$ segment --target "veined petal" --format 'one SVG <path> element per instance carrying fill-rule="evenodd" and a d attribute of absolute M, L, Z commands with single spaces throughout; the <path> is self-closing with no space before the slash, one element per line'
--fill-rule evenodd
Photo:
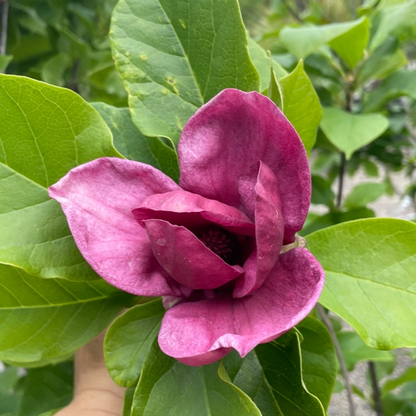
<path fill-rule="evenodd" d="M 208 199 L 196 194 L 181 190 L 160 194 L 151 195 L 144 200 L 140 207 L 136 208 L 133 213 L 137 221 L 141 222 L 147 219 L 161 219 L 173 224 L 192 228 L 204 226 L 208 224 L 216 224 L 229 231 L 241 234 L 254 236 L 254 225 L 246 215 L 237 209 L 220 202 Z"/>
<path fill-rule="evenodd" d="M 132 161 L 115 158 L 102 158 L 82 165 L 72 170 L 56 184 L 49 188 L 50 196 L 60 202 L 65 213 L 74 239 L 84 258 L 103 279 L 122 290 L 138 295 L 149 296 L 171 295 L 180 296 L 179 286 L 167 274 L 154 257 L 146 231 L 136 221 L 132 213 L 133 208 L 140 205 L 145 198 L 154 193 L 161 193 L 179 189 L 177 184 L 161 172 L 148 165 Z"/>
<path fill-rule="evenodd" d="M 164 220 L 152 219 L 143 221 L 152 246 L 154 255 L 160 264 L 176 281 L 185 286 L 192 289 L 215 289 L 225 284 L 239 276 L 245 271 L 238 265 L 232 266 L 228 264 L 204 245 L 193 233 L 184 227 L 173 225 Z"/>
<path fill-rule="evenodd" d="M 256 242 L 255 247 L 246 261 L 243 267 L 245 271 L 244 275 L 238 279 L 233 293 L 234 297 L 243 297 L 257 289 L 262 285 L 278 259 L 283 242 L 284 224 L 277 180 L 274 174 L 268 166 L 261 161 L 258 167 L 248 175 L 239 179 L 241 200 L 250 216 L 254 216 L 255 227 L 256 231 Z"/>
<path fill-rule="evenodd" d="M 198 110 L 190 119 L 184 127 L 178 147 L 181 174 L 180 179 L 181 187 L 191 192 L 240 208 L 240 197 L 237 186 L 238 178 L 246 174 L 249 167 L 262 161 L 273 171 L 279 182 L 279 191 L 282 203 L 282 209 L 285 222 L 285 243 L 293 242 L 295 232 L 301 229 L 307 215 L 311 192 L 310 175 L 306 152 L 300 139 L 293 127 L 271 100 L 256 92 L 247 93 L 233 89 L 226 89 Z"/>
<path fill-rule="evenodd" d="M 262 286 L 250 296 L 236 299 L 229 295 L 218 295 L 216 298 L 193 302 L 184 302 L 174 306 L 165 314 L 159 335 L 159 345 L 165 353 L 188 365 L 203 365 L 211 363 L 223 356 L 233 347 L 243 357 L 259 344 L 268 342 L 280 336 L 305 318 L 318 300 L 324 284 L 324 273 L 322 267 L 309 251 L 303 248 L 296 248 L 282 255 Z"/>

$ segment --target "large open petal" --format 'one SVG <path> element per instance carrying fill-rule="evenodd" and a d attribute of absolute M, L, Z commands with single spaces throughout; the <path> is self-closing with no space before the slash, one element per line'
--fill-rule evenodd
<path fill-rule="evenodd" d="M 123 290 L 137 295 L 150 296 L 171 295 L 180 296 L 181 292 L 154 257 L 146 231 L 136 222 L 131 210 L 141 204 L 146 197 L 154 193 L 161 193 L 179 189 L 178 185 L 168 177 L 153 167 L 137 162 L 115 158 L 101 158 L 80 166 L 72 170 L 63 178 L 49 189 L 50 196 L 60 202 L 65 213 L 73 236 L 83 256 L 98 274 L 111 284 Z"/>
<path fill-rule="evenodd" d="M 317 301 L 324 285 L 324 273 L 322 267 L 309 251 L 303 248 L 296 248 L 280 256 L 279 260 L 262 286 L 250 296 L 236 299 L 229 295 L 219 295 L 212 299 L 193 302 L 183 302 L 172 307 L 165 315 L 159 335 L 159 345 L 165 353 L 188 365 L 203 365 L 211 363 L 227 353 L 232 348 L 236 349 L 242 357 L 259 344 L 271 341 L 284 333 L 306 317 Z"/>
<path fill-rule="evenodd" d="M 196 194 L 181 190 L 160 194 L 155 194 L 148 197 L 142 202 L 141 206 L 132 211 L 137 221 L 141 222 L 147 219 L 161 219 L 167 221 L 172 224 L 179 225 L 192 229 L 210 224 L 215 224 L 230 231 L 244 235 L 249 235 L 254 236 L 254 225 L 246 215 L 237 209 L 218 201 L 208 199 Z"/>
<path fill-rule="evenodd" d="M 193 233 L 184 227 L 171 224 L 166 221 L 157 219 L 152 219 L 143 221 L 152 246 L 154 255 L 162 267 L 178 282 L 188 288 L 195 289 L 215 289 L 233 280 L 245 271 L 239 265 L 233 266 L 228 264 L 204 245 Z"/>
<path fill-rule="evenodd" d="M 248 258 L 245 262 L 243 267 L 245 272 L 237 282 L 233 293 L 234 297 L 243 297 L 252 292 L 261 286 L 278 259 L 283 242 L 284 226 L 284 222 L 282 212 L 277 180 L 274 174 L 268 166 L 261 161 L 258 167 L 254 169 L 247 175 L 239 179 L 239 190 L 242 202 L 250 216 L 254 217 L 256 234 L 255 239 L 255 247 Z"/>
<path fill-rule="evenodd" d="M 306 152 L 300 139 L 293 127 L 271 100 L 256 92 L 246 93 L 232 88 L 223 91 L 198 110 L 190 119 L 184 127 L 178 147 L 181 174 L 180 179 L 181 188 L 225 203 L 240 209 L 240 197 L 237 186 L 238 178 L 246 174 L 249 167 L 262 161 L 270 167 L 278 180 L 285 226 L 285 242 L 292 242 L 296 231 L 300 230 L 307 215 L 311 195 L 310 176 Z"/>

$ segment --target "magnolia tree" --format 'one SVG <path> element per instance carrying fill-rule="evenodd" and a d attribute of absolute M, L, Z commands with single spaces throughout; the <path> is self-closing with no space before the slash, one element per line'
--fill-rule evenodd
<path fill-rule="evenodd" d="M 126 388 L 123 416 L 188 415 L 240 416 L 245 415 L 326 416 L 338 369 L 339 343 L 327 312 L 331 311 L 351 325 L 369 347 L 382 350 L 416 346 L 416 224 L 406 220 L 367 218 L 344 222 L 310 233 L 302 232 L 311 200 L 311 175 L 308 161 L 320 122 L 327 140 L 340 151 L 340 179 L 355 152 L 382 134 L 390 126 L 386 116 L 372 111 L 386 97 L 368 97 L 364 115 L 354 110 L 354 97 L 381 67 L 375 60 L 396 29 L 391 22 L 391 10 L 380 9 L 370 42 L 369 7 L 358 20 L 321 27 L 286 28 L 280 32 L 280 41 L 298 62 L 290 74 L 247 35 L 236 0 L 192 1 L 119 0 L 112 17 L 111 44 L 116 65 L 128 95 L 128 108 L 86 102 L 72 91 L 14 75 L 0 75 L 0 285 L 0 359 L 14 366 L 47 368 L 60 381 L 49 402 L 41 393 L 37 403 L 24 395 L 19 415 L 53 414 L 69 401 L 71 391 L 62 381 L 73 371 L 64 362 L 108 326 L 104 342 L 105 364 L 116 384 Z M 322 106 L 301 61 L 320 49 L 324 57 L 336 52 L 333 60 L 346 82 L 344 109 Z M 416 15 L 415 0 L 394 8 L 396 16 Z M 46 374 L 34 368 L 29 387 Z M 317 216 L 308 217 L 308 228 L 320 229 Z M 398 68 L 386 60 L 385 78 Z M 328 195 L 330 185 L 318 181 Z M 345 375 L 345 361 L 339 357 Z"/>

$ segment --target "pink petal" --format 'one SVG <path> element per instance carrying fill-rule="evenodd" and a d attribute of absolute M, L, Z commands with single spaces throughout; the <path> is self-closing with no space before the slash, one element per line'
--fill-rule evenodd
<path fill-rule="evenodd" d="M 189 191 L 240 208 L 240 198 L 237 185 L 240 177 L 248 173 L 249 168 L 260 161 L 268 165 L 274 173 L 278 181 L 283 213 L 285 221 L 285 242 L 292 242 L 296 231 L 300 230 L 307 215 L 311 195 L 310 175 L 306 152 L 300 139 L 293 127 L 271 100 L 256 92 L 246 93 L 232 88 L 223 91 L 202 107 L 191 118 L 184 127 L 178 147 L 181 174 L 180 186 Z"/>
<path fill-rule="evenodd" d="M 188 365 L 203 365 L 211 363 L 227 353 L 233 347 L 243 357 L 259 344 L 268 342 L 280 336 L 305 318 L 318 300 L 324 283 L 324 273 L 320 265 L 310 252 L 303 248 L 296 248 L 280 256 L 279 260 L 262 286 L 250 296 L 238 299 L 226 294 L 218 294 L 216 298 L 193 302 L 183 302 L 169 309 L 165 315 L 159 335 L 159 345 L 165 353 Z"/>
<path fill-rule="evenodd" d="M 144 224 L 152 245 L 154 255 L 160 264 L 175 280 L 188 288 L 195 289 L 213 289 L 223 285 L 241 275 L 245 271 L 239 266 L 231 266 L 210 250 L 190 231 L 184 227 L 174 225 L 162 220 L 155 219 L 153 220 L 145 220 Z"/>
<path fill-rule="evenodd" d="M 235 289 L 233 293 L 234 297 L 243 297 L 252 292 L 261 286 L 274 266 L 279 257 L 280 251 L 283 243 L 284 223 L 282 213 L 281 204 L 276 177 L 269 167 L 262 162 L 260 162 L 259 168 L 251 172 L 250 175 L 240 178 L 239 189 L 242 203 L 246 206 L 246 210 L 255 217 L 256 237 L 256 246 L 244 264 L 245 273 L 236 283 Z M 254 205 L 252 199 L 253 194 L 255 196 Z"/>
<path fill-rule="evenodd" d="M 136 222 L 131 210 L 141 204 L 144 199 L 154 193 L 161 193 L 179 189 L 177 184 L 161 172 L 148 165 L 132 161 L 115 158 L 101 158 L 80 166 L 72 170 L 56 184 L 49 188 L 50 196 L 60 202 L 65 213 L 73 236 L 79 249 L 86 260 L 103 279 L 122 290 L 138 295 L 149 296 L 171 295 L 180 296 L 179 286 L 166 273 L 154 257 L 146 231 Z"/>
<path fill-rule="evenodd" d="M 147 197 L 139 207 L 133 211 L 136 220 L 140 222 L 147 219 L 162 219 L 167 221 L 172 224 L 184 226 L 188 228 L 198 227 L 213 223 L 218 225 L 230 231 L 245 235 L 249 235 L 254 236 L 254 226 L 247 216 L 237 209 L 217 201 L 208 199 L 196 194 L 181 190 L 161 194 L 157 194 Z"/>

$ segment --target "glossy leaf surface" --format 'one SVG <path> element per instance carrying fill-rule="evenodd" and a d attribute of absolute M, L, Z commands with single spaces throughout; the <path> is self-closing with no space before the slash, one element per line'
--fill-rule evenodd
<path fill-rule="evenodd" d="M 114 288 L 101 280 L 90 282 L 72 282 L 61 279 L 43 279 L 31 276 L 19 269 L 4 265 L 0 265 L 0 282 L 2 289 L 2 295 L 0 299 L 0 359 L 7 361 L 16 361 L 21 364 L 45 360 L 70 354 L 96 336 L 131 299 L 131 296 Z"/>
<path fill-rule="evenodd" d="M 190 0 L 179 2 L 172 0 L 123 0 L 118 3 L 113 15 L 112 32 L 112 41 L 115 60 L 129 95 L 129 103 L 132 110 L 133 120 L 143 134 L 150 136 L 167 136 L 177 143 L 183 126 L 198 108 L 225 88 L 236 88 L 246 91 L 259 90 L 259 76 L 248 56 L 246 32 L 241 19 L 237 1 L 201 0 L 197 2 Z"/>
<path fill-rule="evenodd" d="M 408 221 L 393 219 L 365 219 L 341 224 L 315 232 L 307 237 L 308 247 L 321 263 L 325 271 L 326 281 L 320 300 L 323 305 L 334 312 L 354 327 L 366 343 L 372 348 L 387 349 L 416 346 L 416 335 L 414 329 L 414 324 L 416 317 L 416 276 L 414 272 L 416 268 L 416 224 Z"/>
<path fill-rule="evenodd" d="M 73 280 L 90 280 L 99 278 L 82 257 L 75 244 L 59 204 L 49 198 L 47 188 L 58 180 L 71 169 L 77 165 L 102 156 L 119 156 L 112 144 L 111 132 L 95 110 L 76 94 L 71 91 L 49 85 L 23 77 L 0 75 L 0 230 L 0 262 L 11 264 L 24 269 L 31 274 L 46 277 L 61 277 Z"/>

